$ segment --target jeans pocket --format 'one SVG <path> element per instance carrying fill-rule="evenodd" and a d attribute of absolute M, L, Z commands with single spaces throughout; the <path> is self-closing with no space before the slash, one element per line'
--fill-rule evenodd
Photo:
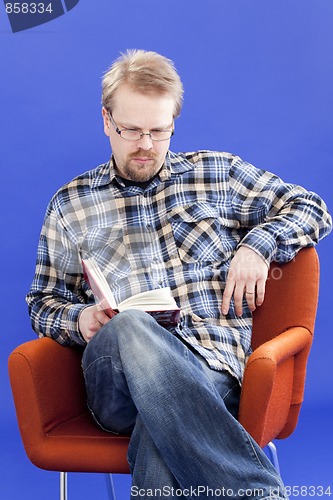
<path fill-rule="evenodd" d="M 224 402 L 228 410 L 233 416 L 233 417 L 237 419 L 239 411 L 240 398 L 241 388 L 238 382 L 235 382 L 235 383 L 226 394 L 223 399 Z"/>

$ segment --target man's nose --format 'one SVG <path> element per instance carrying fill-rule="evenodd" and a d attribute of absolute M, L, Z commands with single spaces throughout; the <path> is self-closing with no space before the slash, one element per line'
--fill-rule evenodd
<path fill-rule="evenodd" d="M 151 138 L 149 133 L 144 133 L 137 143 L 141 149 L 148 150 L 152 148 L 153 146 L 153 142 Z"/>

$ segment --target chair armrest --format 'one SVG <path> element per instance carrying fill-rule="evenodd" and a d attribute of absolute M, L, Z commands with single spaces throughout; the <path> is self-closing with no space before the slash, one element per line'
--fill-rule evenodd
<path fill-rule="evenodd" d="M 21 433 L 29 434 L 42 428 L 46 434 L 59 424 L 76 417 L 86 411 L 86 399 L 84 383 L 81 366 L 82 349 L 65 347 L 62 346 L 50 338 L 42 338 L 27 342 L 17 347 L 11 354 L 9 358 L 9 373 L 19 426 Z"/>
<path fill-rule="evenodd" d="M 127 454 L 129 437 L 105 432 L 96 425 L 87 407 L 85 389 L 81 366 L 82 348 L 64 347 L 49 338 L 42 338 L 25 343 L 15 349 L 9 357 L 9 371 L 19 427 L 23 443 L 28 457 L 36 466 L 47 470 L 81 472 L 129 473 Z"/>
<path fill-rule="evenodd" d="M 296 426 L 300 407 L 303 400 L 307 360 L 312 341 L 312 334 L 304 327 L 292 327 L 271 340 L 261 345 L 252 353 L 247 362 L 245 369 L 240 402 L 239 421 L 257 442 L 263 447 L 274 438 L 284 438 L 291 434 Z"/>

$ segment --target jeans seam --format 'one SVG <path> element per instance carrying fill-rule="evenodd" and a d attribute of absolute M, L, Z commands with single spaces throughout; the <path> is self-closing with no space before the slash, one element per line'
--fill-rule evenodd
<path fill-rule="evenodd" d="M 241 426 L 240 425 L 241 431 L 244 435 L 247 443 L 250 447 L 251 448 L 250 453 L 252 456 L 257 462 L 263 470 L 267 470 L 266 469 L 260 458 L 257 453 L 255 447 L 254 447 L 250 437 L 246 430 Z"/>
<path fill-rule="evenodd" d="M 84 367 L 82 362 L 82 367 L 83 373 L 85 373 L 98 362 L 101 360 L 105 359 L 109 359 L 112 360 L 112 356 L 108 355 L 104 355 L 95 359 L 85 367 Z"/>
<path fill-rule="evenodd" d="M 99 421 L 95 415 L 95 414 L 91 408 L 88 400 L 87 402 L 87 406 L 94 420 L 99 427 L 104 431 L 110 434 L 118 435 L 121 433 L 114 431 L 113 431 L 104 427 Z"/>
<path fill-rule="evenodd" d="M 239 384 L 237 383 L 235 383 L 222 398 L 224 402 L 230 394 L 234 389 L 239 387 Z"/>

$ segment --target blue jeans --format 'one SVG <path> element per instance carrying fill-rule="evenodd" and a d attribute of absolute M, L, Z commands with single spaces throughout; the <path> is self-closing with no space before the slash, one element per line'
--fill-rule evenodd
<path fill-rule="evenodd" d="M 156 498 L 238 498 L 268 499 L 285 498 L 280 477 L 267 457 L 236 419 L 240 394 L 239 383 L 228 373 L 211 370 L 203 359 L 194 353 L 176 336 L 156 323 L 148 314 L 140 311 L 129 310 L 117 315 L 104 326 L 89 343 L 85 350 L 82 363 L 86 384 L 89 406 L 97 422 L 106 430 L 118 433 L 131 433 L 128 458 L 132 476 L 131 498 L 147 499 Z"/>

